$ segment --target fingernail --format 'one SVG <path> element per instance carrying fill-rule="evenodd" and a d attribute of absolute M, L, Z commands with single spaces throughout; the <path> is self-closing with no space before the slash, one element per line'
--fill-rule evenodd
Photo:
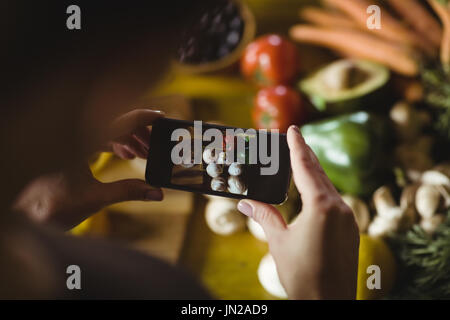
<path fill-rule="evenodd" d="M 238 204 L 238 206 L 237 207 L 240 212 L 249 217 L 252 217 L 253 208 L 252 207 L 250 204 L 243 200 L 241 200 Z"/>
<path fill-rule="evenodd" d="M 147 192 L 146 197 L 147 200 L 160 201 L 164 200 L 163 199 L 163 194 L 161 190 L 151 190 Z"/>
<path fill-rule="evenodd" d="M 299 127 L 295 125 L 291 125 L 290 128 L 291 129 L 295 131 L 295 132 L 299 134 L 300 132 Z"/>

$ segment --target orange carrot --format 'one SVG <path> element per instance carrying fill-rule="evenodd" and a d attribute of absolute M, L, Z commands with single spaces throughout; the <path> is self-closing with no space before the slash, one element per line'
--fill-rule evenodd
<path fill-rule="evenodd" d="M 348 28 L 359 28 L 359 26 L 354 22 L 341 14 L 335 13 L 315 7 L 304 7 L 300 12 L 300 17 L 309 22 L 321 26 L 328 26 Z"/>
<path fill-rule="evenodd" d="M 290 35 L 294 40 L 305 43 L 315 44 L 339 51 L 339 52 L 348 54 L 355 57 L 371 60 L 387 66 L 398 73 L 409 76 L 414 76 L 418 74 L 418 63 L 407 50 L 381 39 L 360 31 L 345 29 L 335 29 L 305 25 L 296 25 L 290 29 Z"/>
<path fill-rule="evenodd" d="M 433 9 L 439 17 L 442 22 L 444 29 L 444 33 L 442 38 L 441 47 L 441 61 L 444 67 L 448 68 L 450 61 L 450 8 L 450 4 L 446 6 L 442 4 L 435 0 L 427 0 Z"/>
<path fill-rule="evenodd" d="M 419 1 L 415 0 L 388 0 L 389 5 L 402 17 L 422 35 L 426 37 L 434 46 L 439 47 L 441 42 L 442 36 L 442 31 L 441 27 L 434 17 Z"/>
<path fill-rule="evenodd" d="M 371 29 L 367 28 L 367 17 L 368 19 L 367 9 L 371 4 L 371 2 L 366 0 L 322 0 L 328 5 L 337 8 L 352 18 L 355 22 L 359 24 L 361 28 L 365 28 L 369 31 L 385 39 L 409 46 L 414 46 L 421 49 L 425 53 L 430 56 L 434 55 L 435 51 L 426 39 L 418 36 L 406 28 L 386 11 L 382 8 L 382 14 L 381 29 Z"/>

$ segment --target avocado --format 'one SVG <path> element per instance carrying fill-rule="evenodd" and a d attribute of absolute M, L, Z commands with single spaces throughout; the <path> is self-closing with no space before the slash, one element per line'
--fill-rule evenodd
<path fill-rule="evenodd" d="M 349 59 L 342 59 L 334 62 L 320 69 L 299 83 L 300 90 L 309 97 L 310 101 L 318 111 L 335 114 L 369 108 L 376 103 L 380 103 L 379 99 L 385 96 L 384 92 L 390 77 L 389 69 L 379 64 L 365 60 Z"/>

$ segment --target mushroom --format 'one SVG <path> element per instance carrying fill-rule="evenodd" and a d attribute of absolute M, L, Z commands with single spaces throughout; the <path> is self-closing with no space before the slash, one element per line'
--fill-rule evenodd
<path fill-rule="evenodd" d="M 383 186 L 376 190 L 373 196 L 373 199 L 376 210 L 379 217 L 389 220 L 399 220 L 402 216 L 404 210 L 398 206 L 393 198 L 392 194 L 390 190 L 387 186 Z"/>
<path fill-rule="evenodd" d="M 415 205 L 419 214 L 422 218 L 427 219 L 431 218 L 437 212 L 441 205 L 442 201 L 442 196 L 438 188 L 433 185 L 423 184 L 417 189 L 415 201 Z"/>
<path fill-rule="evenodd" d="M 379 216 L 375 216 L 375 217 L 369 226 L 368 230 L 368 234 L 371 236 L 376 237 L 382 237 L 388 234 L 397 230 L 398 226 L 398 225 L 397 221 L 391 220 L 386 219 Z"/>
<path fill-rule="evenodd" d="M 227 184 L 224 178 L 220 177 L 215 177 L 217 178 L 213 178 L 211 182 L 211 188 L 213 191 L 224 192 L 227 188 Z"/>
<path fill-rule="evenodd" d="M 450 187 L 450 164 L 441 164 L 428 171 L 424 172 L 421 178 L 422 183 L 428 184 L 431 185 L 441 185 L 445 186 Z"/>
<path fill-rule="evenodd" d="M 257 272 L 258 277 L 259 281 L 265 290 L 274 296 L 280 298 L 284 298 L 284 299 L 288 297 L 286 292 L 279 279 L 279 278 L 275 262 L 273 258 L 270 254 L 266 254 L 262 259 L 259 265 Z"/>
<path fill-rule="evenodd" d="M 236 208 L 236 201 L 228 199 L 220 198 L 210 200 L 206 207 L 205 216 L 207 224 L 212 231 L 218 234 L 223 235 L 229 235 L 241 231 L 245 229 L 246 221 L 246 217 L 241 214 Z"/>
<path fill-rule="evenodd" d="M 423 218 L 420 224 L 421 228 L 426 232 L 429 234 L 433 234 L 439 226 L 439 225 L 443 223 L 445 219 L 445 216 L 441 214 L 437 214 L 430 218 L 424 219 Z"/>
<path fill-rule="evenodd" d="M 216 178 L 222 174 L 223 170 L 223 169 L 222 165 L 212 162 L 210 163 L 209 163 L 206 169 L 207 174 L 211 177 L 214 178 Z"/>
<path fill-rule="evenodd" d="M 248 218 L 247 221 L 247 226 L 251 234 L 256 238 L 262 241 L 266 242 L 267 240 L 263 229 L 259 223 L 257 222 L 252 218 Z"/>
<path fill-rule="evenodd" d="M 412 182 L 415 183 L 420 182 L 421 176 L 422 176 L 422 172 L 417 170 L 411 169 L 407 169 L 405 173 L 406 173 L 406 177 Z"/>
<path fill-rule="evenodd" d="M 203 161 L 207 164 L 209 164 L 217 161 L 218 155 L 217 150 L 213 148 L 206 148 L 203 152 Z"/>
<path fill-rule="evenodd" d="M 228 190 L 230 193 L 237 194 L 245 194 L 246 190 L 247 192 L 247 187 L 241 178 L 237 176 L 230 176 L 228 179 Z"/>
<path fill-rule="evenodd" d="M 243 169 L 241 164 L 237 162 L 232 162 L 228 169 L 228 173 L 233 176 L 238 176 L 242 174 Z"/>
<path fill-rule="evenodd" d="M 369 210 L 365 202 L 358 198 L 354 196 L 350 195 L 343 195 L 342 198 L 345 203 L 350 207 L 355 217 L 356 222 L 358 226 L 360 233 L 366 232 L 370 222 L 370 217 Z"/>
<path fill-rule="evenodd" d="M 403 208 L 396 203 L 389 188 L 387 186 L 383 186 L 376 190 L 373 196 L 373 199 L 377 213 L 368 230 L 369 235 L 374 236 L 383 236 L 395 231 L 409 228 L 414 222 L 415 212 L 410 208 Z"/>

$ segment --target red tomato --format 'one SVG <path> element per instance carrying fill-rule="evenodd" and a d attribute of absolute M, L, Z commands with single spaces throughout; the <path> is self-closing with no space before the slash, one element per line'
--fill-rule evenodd
<path fill-rule="evenodd" d="M 289 41 L 278 35 L 267 35 L 257 39 L 248 45 L 243 54 L 241 61 L 241 71 L 244 76 L 262 86 L 271 86 L 279 84 L 288 84 L 292 82 L 298 74 L 299 66 L 299 54 L 296 46 Z"/>
<path fill-rule="evenodd" d="M 300 125 L 305 121 L 307 115 L 299 93 L 293 89 L 282 85 L 266 88 L 260 89 L 256 96 L 253 110 L 252 111 L 252 116 L 254 124 L 258 129 L 279 129 L 282 133 L 286 132 L 290 125 Z"/>

